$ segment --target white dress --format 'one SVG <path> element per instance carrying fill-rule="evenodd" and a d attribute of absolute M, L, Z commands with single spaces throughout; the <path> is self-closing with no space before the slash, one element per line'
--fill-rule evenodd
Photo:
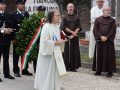
<path fill-rule="evenodd" d="M 95 19 L 98 17 L 103 15 L 103 8 L 99 9 L 98 6 L 96 6 L 92 8 L 91 11 L 91 24 L 90 33 L 90 37 L 89 50 L 89 58 L 93 58 L 95 45 L 95 41 L 93 33 L 93 28 Z"/>
<path fill-rule="evenodd" d="M 55 58 L 53 53 L 54 51 L 55 43 L 52 39 L 51 41 L 49 31 L 50 30 L 54 28 L 54 31 L 56 32 L 54 32 L 57 37 L 58 41 L 60 38 L 60 32 L 59 27 L 55 24 L 46 23 L 43 28 L 42 31 L 40 41 L 39 51 L 37 63 L 37 66 L 35 78 L 34 88 L 38 90 L 60 90 L 61 88 L 61 78 L 60 78 L 56 64 Z"/>

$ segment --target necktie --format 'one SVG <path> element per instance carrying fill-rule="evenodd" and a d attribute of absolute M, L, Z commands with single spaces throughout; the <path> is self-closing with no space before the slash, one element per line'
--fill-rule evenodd
<path fill-rule="evenodd" d="M 24 16 L 24 12 L 22 12 L 21 15 Z"/>
<path fill-rule="evenodd" d="M 2 17 L 4 14 L 5 13 L 1 13 Z"/>

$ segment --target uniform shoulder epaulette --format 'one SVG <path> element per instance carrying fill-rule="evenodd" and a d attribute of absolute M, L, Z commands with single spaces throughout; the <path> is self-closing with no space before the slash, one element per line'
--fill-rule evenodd
<path fill-rule="evenodd" d="M 18 12 L 17 11 L 13 11 L 12 13 L 11 11 L 11 14 L 14 13 Z"/>

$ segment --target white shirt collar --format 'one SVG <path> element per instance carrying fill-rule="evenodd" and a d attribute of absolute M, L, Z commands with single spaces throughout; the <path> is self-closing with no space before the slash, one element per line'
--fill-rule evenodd
<path fill-rule="evenodd" d="M 4 11 L 2 12 L 1 10 L 0 13 L 4 13 Z"/>
<path fill-rule="evenodd" d="M 20 12 L 17 8 L 17 10 L 21 15 L 21 10 Z"/>
<path fill-rule="evenodd" d="M 21 14 L 23 12 L 24 14 L 25 11 L 20 12 L 22 11 L 19 11 L 17 8 L 17 11 Z"/>

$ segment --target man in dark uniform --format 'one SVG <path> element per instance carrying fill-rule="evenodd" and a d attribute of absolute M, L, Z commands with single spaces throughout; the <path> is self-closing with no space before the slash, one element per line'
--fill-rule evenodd
<path fill-rule="evenodd" d="M 25 18 L 29 18 L 29 13 L 24 11 L 25 9 L 25 1 L 27 0 L 18 0 L 16 1 L 17 9 L 17 10 L 11 13 L 12 21 L 13 25 L 14 23 L 14 28 L 17 30 L 15 31 L 13 36 L 14 40 L 12 40 L 13 44 L 13 70 L 14 74 L 16 77 L 20 77 L 20 73 L 19 75 L 20 70 L 18 66 L 19 55 L 17 54 L 15 50 L 17 47 L 15 44 L 15 40 L 16 32 L 18 32 L 20 28 L 18 25 L 19 24 L 21 24 L 23 19 Z M 28 69 L 27 71 L 28 67 L 28 63 L 27 63 L 26 67 L 23 71 L 22 69 L 22 75 L 25 75 L 32 76 L 32 73 L 29 73 Z"/>
<path fill-rule="evenodd" d="M 12 34 L 11 34 L 9 30 L 8 32 L 8 28 L 11 28 L 11 20 L 10 22 L 11 18 L 10 15 L 6 12 L 4 11 L 6 7 L 6 0 L 0 0 L 0 60 L 1 58 L 2 53 L 3 55 L 3 70 L 4 78 L 15 79 L 15 78 L 10 75 L 9 66 L 9 53 L 10 45 L 12 38 L 11 39 Z M 2 29 L 3 25 L 5 29 L 5 30 Z M 0 81 L 1 82 L 2 82 L 1 78 Z"/>
<path fill-rule="evenodd" d="M 45 6 L 39 6 L 37 9 L 37 14 L 43 12 L 45 12 L 46 9 Z"/>

